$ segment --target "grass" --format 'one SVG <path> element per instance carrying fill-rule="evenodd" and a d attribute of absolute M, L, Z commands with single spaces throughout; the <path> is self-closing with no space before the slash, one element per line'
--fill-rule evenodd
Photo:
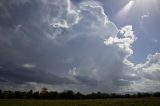
<path fill-rule="evenodd" d="M 160 98 L 144 98 L 142 99 L 112 99 L 96 100 L 0 100 L 0 106 L 160 106 Z"/>

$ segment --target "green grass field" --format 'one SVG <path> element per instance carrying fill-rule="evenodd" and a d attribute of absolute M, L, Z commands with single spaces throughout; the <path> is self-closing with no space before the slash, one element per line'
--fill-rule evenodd
<path fill-rule="evenodd" d="M 144 99 L 144 98 L 142 99 L 112 99 L 96 100 L 0 100 L 0 106 L 160 106 L 160 98 L 148 98 Z"/>

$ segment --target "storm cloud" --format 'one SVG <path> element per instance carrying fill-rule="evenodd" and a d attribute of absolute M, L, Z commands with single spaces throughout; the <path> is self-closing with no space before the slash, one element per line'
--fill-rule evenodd
<path fill-rule="evenodd" d="M 160 87 L 159 77 L 159 58 L 155 58 L 160 54 L 150 55 L 147 62 L 143 64 L 135 64 L 127 59 L 133 54 L 132 45 L 136 40 L 137 38 L 134 34 L 134 29 L 131 25 L 127 25 L 121 28 L 119 28 L 110 20 L 105 12 L 101 3 L 96 1 L 83 1 L 75 4 L 74 1 L 66 0 L 13 0 L 2 0 L 0 3 L 0 86 L 4 88 L 16 85 L 16 86 L 27 85 L 29 90 L 42 84 L 45 86 L 58 90 L 71 89 L 86 92 L 98 91 L 109 92 L 117 92 L 138 91 L 144 90 L 148 85 L 143 82 L 148 81 L 157 81 L 155 89 L 156 88 Z M 137 84 L 144 85 L 139 90 Z M 29 87 L 28 83 L 36 83 L 30 86 Z"/>

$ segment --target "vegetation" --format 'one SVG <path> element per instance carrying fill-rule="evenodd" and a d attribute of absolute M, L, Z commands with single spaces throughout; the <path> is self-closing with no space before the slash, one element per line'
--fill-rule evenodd
<path fill-rule="evenodd" d="M 129 98 L 131 99 L 104 99 L 96 100 L 98 99 L 92 100 L 87 100 L 89 99 L 85 100 L 25 100 L 27 99 L 23 100 L 24 99 L 18 100 L 0 100 L 0 106 L 160 106 L 160 100 L 157 98 L 133 98 L 135 99 Z"/>
<path fill-rule="evenodd" d="M 0 106 L 160 106 L 160 93 L 144 93 L 126 94 L 120 94 L 112 93 L 110 94 L 97 92 L 97 93 L 86 94 L 76 93 L 70 90 L 65 91 L 58 93 L 60 92 L 52 91 L 48 91 L 47 88 L 43 88 L 41 92 L 35 91 L 37 92 L 34 92 L 31 90 L 27 92 L 17 91 L 1 91 L 0 89 Z"/>
<path fill-rule="evenodd" d="M 31 90 L 27 92 L 17 91 L 1 91 L 0 89 L 0 99 L 98 99 L 115 98 L 144 98 L 149 97 L 151 98 L 156 97 L 160 97 L 160 92 L 152 93 L 142 93 L 126 94 L 122 94 L 110 93 L 112 94 L 98 92 L 96 93 L 87 94 L 75 93 L 73 91 L 69 90 L 61 92 L 60 93 L 55 91 L 48 91 L 47 88 L 43 88 L 41 92 L 34 92 Z"/>

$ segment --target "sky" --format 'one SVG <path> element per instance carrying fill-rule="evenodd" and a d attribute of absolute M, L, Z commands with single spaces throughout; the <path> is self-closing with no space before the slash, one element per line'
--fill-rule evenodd
<path fill-rule="evenodd" d="M 160 90 L 160 11 L 159 13 L 160 5 L 160 0 L 1 0 L 0 3 L 0 89 L 5 90 L 20 90 L 25 91 L 30 89 L 35 90 L 41 90 L 44 86 L 50 90 L 62 91 L 65 90 L 72 90 L 76 92 L 88 93 L 97 91 L 110 93 L 113 92 L 119 93 L 130 92 L 155 92 Z"/>

